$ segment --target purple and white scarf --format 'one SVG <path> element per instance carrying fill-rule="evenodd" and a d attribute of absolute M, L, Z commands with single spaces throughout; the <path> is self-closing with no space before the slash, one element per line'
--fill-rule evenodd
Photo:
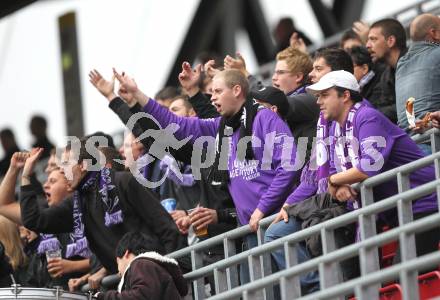
<path fill-rule="evenodd" d="M 123 222 L 123 218 L 119 203 L 119 198 L 115 190 L 115 186 L 112 182 L 112 174 L 110 168 L 104 168 L 99 172 L 89 172 L 86 176 L 82 183 L 74 193 L 73 206 L 73 210 L 74 230 L 70 236 L 73 242 L 67 246 L 66 257 L 71 257 L 77 255 L 84 257 L 89 257 L 90 253 L 87 239 L 84 235 L 84 225 L 82 219 L 82 209 L 83 193 L 91 189 L 96 187 L 98 177 L 99 179 L 99 195 L 106 207 L 105 218 L 104 222 L 107 227 L 122 223 Z"/>
<path fill-rule="evenodd" d="M 335 122 L 335 154 L 334 158 L 336 167 L 338 172 L 343 172 L 350 169 L 354 166 L 359 164 L 359 143 L 354 140 L 354 121 L 356 114 L 360 108 L 364 105 L 361 101 L 352 106 L 349 112 L 345 126 L 344 132 L 339 124 L 340 123 Z M 356 198 L 355 201 L 349 203 L 348 205 L 354 209 L 358 209 L 359 205 Z M 353 148 L 353 145 L 357 145 L 357 149 Z"/>
<path fill-rule="evenodd" d="M 93 173 L 89 173 L 74 193 L 73 198 L 73 231 L 70 235 L 71 243 L 67 245 L 66 254 L 66 258 L 75 256 L 90 257 L 90 252 L 87 239 L 84 234 L 84 225 L 82 219 L 81 198 L 80 193 L 88 188 L 94 184 L 94 178 Z"/>
<path fill-rule="evenodd" d="M 315 157 L 318 169 L 317 170 L 317 181 L 318 185 L 317 194 L 327 192 L 328 186 L 328 181 L 327 179 L 329 175 L 330 165 L 329 163 L 330 159 L 330 146 L 328 143 L 330 128 L 332 122 L 326 120 L 321 111 L 318 120 L 317 127 L 315 153 Z"/>
<path fill-rule="evenodd" d="M 106 206 L 105 221 L 105 226 L 109 227 L 123 222 L 122 211 L 119 204 L 119 198 L 116 191 L 115 186 L 112 181 L 111 169 L 107 168 L 103 168 L 100 173 L 100 177 L 99 192 L 101 199 Z"/>
<path fill-rule="evenodd" d="M 335 146 L 335 164 L 338 172 L 343 172 L 351 168 L 355 165 L 359 165 L 359 149 L 354 149 L 352 145 L 357 145 L 359 144 L 354 142 L 354 119 L 357 112 L 362 105 L 362 103 L 355 103 L 350 110 L 345 124 L 345 128 L 344 133 L 339 123 L 335 122 L 335 137 L 336 141 Z"/>
<path fill-rule="evenodd" d="M 43 254 L 48 251 L 52 251 L 61 249 L 61 245 L 58 239 L 55 235 L 51 234 L 40 234 L 40 240 L 38 246 L 37 251 L 39 254 Z"/>

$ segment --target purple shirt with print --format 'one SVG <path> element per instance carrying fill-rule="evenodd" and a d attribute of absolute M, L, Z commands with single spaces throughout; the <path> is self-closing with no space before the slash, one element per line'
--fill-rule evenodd
<path fill-rule="evenodd" d="M 371 177 L 389 170 L 395 168 L 422 158 L 424 154 L 411 138 L 401 129 L 392 123 L 381 113 L 373 108 L 362 106 L 357 112 L 354 119 L 354 128 L 353 135 L 358 139 L 360 148 L 359 162 L 355 167 L 366 174 Z M 410 185 L 411 189 L 436 179 L 433 165 L 416 170 L 410 174 Z M 375 202 L 389 197 L 398 194 L 397 181 L 395 179 L 376 186 L 373 190 Z M 437 210 L 437 199 L 435 194 L 430 194 L 413 201 L 413 212 L 416 213 L 433 211 Z M 334 156 L 331 162 L 331 173 L 335 173 Z M 331 149 L 331 153 L 334 154 L 335 147 L 333 143 Z M 334 133 L 334 126 L 331 127 L 331 133 Z M 345 123 L 341 130 L 345 132 Z"/>
<path fill-rule="evenodd" d="M 231 154 L 228 161 L 228 167 L 230 178 L 229 189 L 236 208 L 239 220 L 242 225 L 248 224 L 251 216 L 255 209 L 259 208 L 266 216 L 279 211 L 292 189 L 292 185 L 296 172 L 285 170 L 281 164 L 282 145 L 285 137 L 289 137 L 293 140 L 290 130 L 284 121 L 279 118 L 277 114 L 267 109 L 261 109 L 257 114 L 253 123 L 253 138 L 252 142 L 255 160 L 259 162 L 263 162 L 266 135 L 272 135 L 274 144 L 272 154 L 272 159 L 268 161 L 268 168 L 262 168 L 262 164 L 251 161 L 240 162 L 236 160 L 236 147 L 239 137 L 239 130 L 235 131 L 232 136 Z M 190 142 L 194 142 L 199 136 L 208 136 L 215 137 L 219 128 L 220 118 L 212 119 L 184 118 L 174 115 L 151 99 L 144 107 L 144 111 L 152 115 L 164 129 L 170 123 L 178 124 L 179 128 L 175 133 L 175 137 L 180 140 L 192 135 Z M 293 144 L 292 153 L 296 153 L 295 145 Z M 255 137 L 262 141 L 260 145 Z M 289 162 L 292 166 L 294 161 Z M 271 145 L 267 142 L 266 146 Z"/>
<path fill-rule="evenodd" d="M 287 199 L 286 203 L 290 205 L 300 202 L 308 198 L 313 196 L 317 193 L 318 189 L 317 167 L 316 165 L 313 169 L 310 165 L 312 161 L 316 160 L 316 148 L 314 147 L 311 155 L 310 160 L 303 168 L 301 176 L 299 185 Z M 363 99 L 362 104 L 368 107 L 373 107 L 367 99 Z M 318 118 L 323 118 L 322 112 Z M 321 122 L 319 119 L 317 125 L 319 125 Z M 331 135 L 331 129 L 330 131 L 330 136 Z M 330 157 L 327 158 L 330 159 Z"/>

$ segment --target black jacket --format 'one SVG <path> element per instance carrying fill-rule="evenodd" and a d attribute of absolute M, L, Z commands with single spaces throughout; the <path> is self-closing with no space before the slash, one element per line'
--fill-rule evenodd
<path fill-rule="evenodd" d="M 129 231 L 140 231 L 155 240 L 157 252 L 162 253 L 170 253 L 187 245 L 184 238 L 179 232 L 175 224 L 170 216 L 157 200 L 152 192 L 138 183 L 134 177 L 128 172 L 116 172 L 114 176 L 114 182 L 116 186 L 124 219 L 123 223 L 107 228 L 104 223 L 105 205 L 97 196 L 97 189 L 93 189 L 85 195 L 86 200 L 82 204 L 83 221 L 85 229 L 85 234 L 89 242 L 90 249 L 94 252 L 104 267 L 111 273 L 118 272 L 114 256 L 116 245 L 124 234 Z M 44 209 L 40 209 L 35 200 L 36 194 L 33 185 L 22 186 L 21 203 L 21 213 L 24 226 L 36 232 L 45 233 L 60 233 L 73 231 L 73 198 L 67 199 L 57 206 Z"/>
<path fill-rule="evenodd" d="M 372 70 L 375 74 L 373 78 L 361 89 L 361 96 L 369 101 L 375 108 L 379 108 L 382 104 L 381 102 L 382 92 L 382 85 L 381 80 L 382 74 L 384 71 L 386 67 L 385 65 L 378 63 L 379 64 L 375 64 Z"/>
<path fill-rule="evenodd" d="M 388 65 L 385 68 L 380 78 L 381 96 L 375 103 L 372 102 L 373 105 L 386 116 L 395 124 L 397 124 L 396 98 L 395 87 L 395 72 L 396 72 L 395 68 Z M 405 50 L 400 52 L 399 58 L 406 54 L 407 50 L 406 48 Z"/>
<path fill-rule="evenodd" d="M 379 81 L 380 81 L 379 85 L 381 89 L 381 93 L 380 97 L 375 100 L 372 104 L 387 117 L 395 124 L 397 124 L 396 98 L 395 89 L 395 69 L 389 66 L 387 66 L 380 77 Z"/>

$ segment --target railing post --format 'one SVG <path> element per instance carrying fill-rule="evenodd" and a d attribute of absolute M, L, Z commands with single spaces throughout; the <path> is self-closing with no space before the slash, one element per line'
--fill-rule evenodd
<path fill-rule="evenodd" d="M 268 253 L 265 253 L 260 256 L 260 260 L 262 271 L 261 277 L 265 277 L 269 275 L 272 274 L 272 267 L 271 256 L 270 252 L 266 252 Z M 257 237 L 258 245 L 260 245 L 264 244 L 264 237 L 266 230 L 261 224 L 258 228 L 257 233 Z M 273 300 L 274 298 L 274 293 L 273 288 L 269 288 L 264 289 L 265 299 L 268 300 Z"/>
<path fill-rule="evenodd" d="M 320 263 L 319 266 L 320 286 L 322 290 L 327 288 L 338 284 L 342 282 L 342 274 L 339 260 L 334 262 L 324 263 Z M 323 254 L 324 255 L 336 250 L 336 243 L 334 233 L 334 229 L 321 228 L 321 238 Z M 335 299 L 343 300 L 346 298 L 342 296 Z"/>
<path fill-rule="evenodd" d="M 257 280 L 263 278 L 263 273 L 262 266 L 260 258 L 260 255 L 256 255 L 256 256 L 251 254 L 248 258 L 249 271 L 250 277 L 250 282 L 256 281 Z M 265 299 L 264 291 L 263 290 L 259 290 L 255 292 L 252 292 L 252 298 L 248 298 L 251 299 Z"/>
<path fill-rule="evenodd" d="M 200 300 L 205 299 L 205 286 L 204 279 L 203 277 L 193 281 L 194 291 L 194 299 L 196 300 Z M 192 269 L 193 271 L 203 267 L 203 264 L 202 253 L 194 250 L 192 250 L 191 253 Z"/>
<path fill-rule="evenodd" d="M 364 247 L 360 249 L 359 256 L 360 261 L 361 275 L 365 276 L 370 273 L 379 270 L 379 265 L 378 248 L 376 247 L 366 248 Z M 358 230 L 360 233 L 360 239 L 364 240 L 376 235 L 376 219 L 375 215 L 359 215 Z M 378 291 L 380 287 L 380 284 L 375 284 L 368 286 L 359 286 L 356 290 L 356 297 L 360 300 L 370 300 L 379 299 Z M 364 207 L 374 203 L 373 189 L 362 184 L 361 187 L 361 198 L 362 206 Z"/>
<path fill-rule="evenodd" d="M 440 178 L 440 161 L 439 159 L 435 159 L 434 162 L 435 172 L 435 176 L 436 180 Z M 440 185 L 438 185 L 436 189 L 437 197 L 437 204 L 439 208 L 440 206 Z"/>
<path fill-rule="evenodd" d="M 432 133 L 430 137 L 431 139 L 431 145 L 432 153 L 437 153 L 440 149 L 440 136 L 437 132 L 437 129 L 436 131 Z M 440 178 L 440 160 L 435 158 L 434 162 L 435 174 L 435 178 L 438 179 Z M 437 204 L 439 208 L 440 206 L 440 186 L 437 186 L 437 192 L 436 190 L 437 196 Z"/>
<path fill-rule="evenodd" d="M 440 151 L 440 136 L 437 129 L 430 135 L 431 145 L 432 153 L 436 153 L 436 152 Z"/>
<path fill-rule="evenodd" d="M 222 269 L 215 268 L 213 272 L 214 273 L 214 277 L 215 293 L 218 294 L 227 290 L 228 290 L 228 286 L 227 279 L 226 270 Z"/>
<path fill-rule="evenodd" d="M 401 272 L 400 275 L 401 286 L 403 291 L 403 299 L 408 300 L 417 299 L 419 295 L 418 286 L 418 276 L 417 272 Z M 415 233 L 403 233 L 399 235 L 399 246 L 401 257 L 401 262 L 404 263 L 416 257 Z M 403 201 L 403 199 L 399 199 L 397 204 L 399 224 L 401 226 L 413 221 L 412 201 Z M 398 190 L 399 194 L 410 189 L 410 185 L 409 174 L 399 172 L 397 176 Z"/>
<path fill-rule="evenodd" d="M 233 266 L 226 269 L 226 273 L 227 279 L 228 289 L 231 289 L 238 286 L 238 271 L 237 266 Z M 226 259 L 235 255 L 236 253 L 236 241 L 232 240 L 227 237 L 225 237 L 223 241 L 224 247 L 224 255 L 225 259 Z"/>
<path fill-rule="evenodd" d="M 286 278 L 281 278 L 280 283 L 281 298 L 284 300 L 290 299 L 294 299 L 299 298 L 301 294 L 300 275 L 299 274 Z M 298 243 L 294 243 L 284 242 L 284 248 L 286 265 L 286 269 L 287 269 L 298 264 L 298 257 L 297 252 Z"/>

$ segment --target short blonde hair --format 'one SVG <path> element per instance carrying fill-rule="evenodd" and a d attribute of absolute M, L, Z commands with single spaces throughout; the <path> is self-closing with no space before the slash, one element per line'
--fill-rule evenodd
<path fill-rule="evenodd" d="M 304 76 L 303 83 L 307 82 L 307 75 L 312 71 L 313 67 L 313 63 L 309 55 L 297 49 L 289 47 L 277 53 L 276 60 L 279 61 L 285 61 L 290 72 L 295 74 L 298 73 L 302 73 Z"/>
<path fill-rule="evenodd" d="M 6 255 L 9 259 L 9 261 L 14 271 L 20 267 L 26 265 L 27 261 L 26 255 L 25 255 L 19 233 L 18 225 L 6 218 L 0 215 L 0 240 L 4 246 Z"/>
<path fill-rule="evenodd" d="M 248 94 L 249 90 L 249 83 L 247 79 L 243 73 L 238 70 L 234 69 L 230 69 L 228 70 L 224 70 L 220 72 L 215 75 L 215 78 L 221 78 L 224 80 L 225 84 L 227 87 L 232 89 L 234 86 L 238 85 L 241 87 L 243 95 L 245 99 Z"/>

